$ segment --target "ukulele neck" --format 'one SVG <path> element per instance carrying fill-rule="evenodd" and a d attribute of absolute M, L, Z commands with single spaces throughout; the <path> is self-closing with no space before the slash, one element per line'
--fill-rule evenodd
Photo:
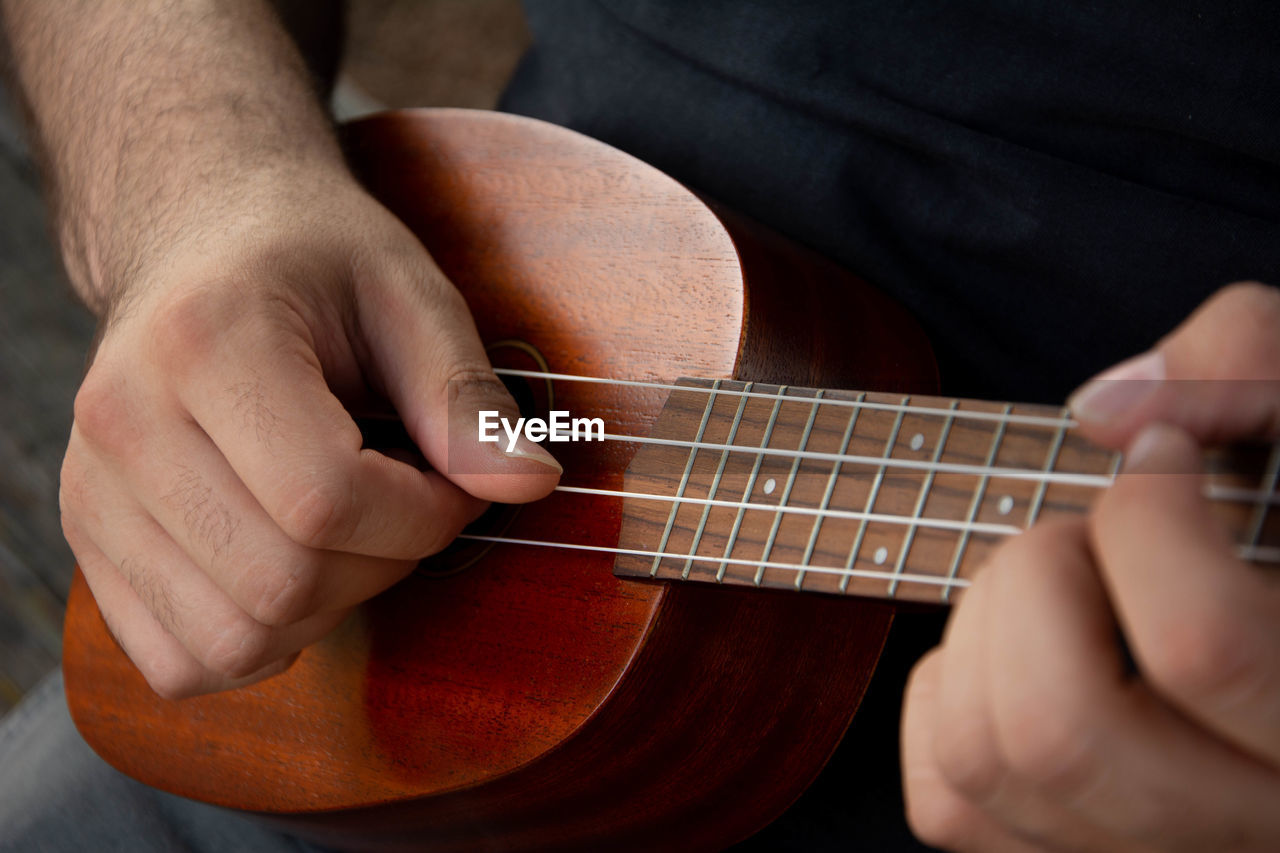
<path fill-rule="evenodd" d="M 649 438 L 643 442 L 626 473 L 624 515 L 615 572 L 622 576 L 741 585 L 936 603 L 953 602 L 996 546 L 1045 517 L 1083 514 L 1120 471 L 1121 455 L 1088 442 L 1063 408 L 935 397 L 834 391 L 723 380 L 685 380 L 672 392 Z M 1278 445 L 1239 446 L 1206 454 L 1205 489 L 1211 509 L 1226 527 L 1243 558 L 1269 563 L 1280 559 L 1280 511 L 1273 512 L 1280 452 Z"/>

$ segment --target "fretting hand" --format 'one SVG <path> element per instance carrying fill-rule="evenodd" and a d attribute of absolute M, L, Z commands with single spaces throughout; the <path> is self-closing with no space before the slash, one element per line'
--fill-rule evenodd
<path fill-rule="evenodd" d="M 958 851 L 1095 850 L 1274 851 L 1280 846 L 1280 586 L 1265 571 L 1237 559 L 1227 538 L 1208 513 L 1198 471 L 1201 446 L 1235 439 L 1280 437 L 1280 292 L 1260 285 L 1237 285 L 1220 292 L 1151 352 L 1115 368 L 1073 397 L 1072 409 L 1092 438 L 1127 452 L 1122 474 L 1085 520 L 1041 524 L 999 549 L 953 613 L 943 644 L 918 664 L 908 688 L 903 720 L 903 768 L 910 823 L 924 841 Z"/>

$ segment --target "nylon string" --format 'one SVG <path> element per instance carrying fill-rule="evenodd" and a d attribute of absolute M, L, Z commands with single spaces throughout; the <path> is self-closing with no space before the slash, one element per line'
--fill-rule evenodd
<path fill-rule="evenodd" d="M 937 473 L 951 473 L 1105 489 L 1115 482 L 1115 474 L 1098 475 L 919 460 L 661 438 L 605 433 L 604 440 L 705 450 L 866 465 L 879 468 L 886 466 Z M 624 380 L 508 368 L 494 369 L 500 375 L 674 391 L 691 391 L 723 396 L 788 401 L 900 413 L 909 413 L 1067 429 L 1079 425 L 1071 418 L 984 412 L 782 394 L 733 389 L 691 386 L 636 380 Z M 902 516 L 877 512 L 788 506 L 560 485 L 554 490 L 565 493 L 636 499 L 801 515 L 930 528 L 1004 536 L 1015 535 L 1025 529 L 1015 525 Z M 463 533 L 457 538 L 499 544 L 527 545 L 655 558 L 713 562 L 856 578 L 910 581 L 949 588 L 966 587 L 970 584 L 963 578 L 746 559 L 560 542 Z M 1280 494 L 1209 483 L 1204 494 L 1212 500 L 1269 505 L 1280 505 Z M 1280 546 L 1241 545 L 1235 550 L 1240 558 L 1263 562 L 1280 562 Z"/>

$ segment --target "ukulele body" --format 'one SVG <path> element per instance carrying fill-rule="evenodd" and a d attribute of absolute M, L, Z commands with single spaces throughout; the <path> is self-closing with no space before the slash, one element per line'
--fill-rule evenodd
<path fill-rule="evenodd" d="M 889 605 L 834 597 L 625 580 L 613 576 L 611 554 L 500 545 L 474 548 L 442 575 L 412 577 L 366 605 L 279 677 L 236 691 L 175 702 L 158 698 L 111 639 L 78 572 L 69 602 L 63 664 L 72 717 L 91 746 L 117 768 L 147 784 L 188 797 L 259 814 L 297 834 L 340 848 L 462 850 L 718 849 L 746 837 L 780 814 L 817 774 L 841 738 L 866 688 L 893 616 Z M 936 379 L 928 344 L 903 312 L 837 267 L 709 206 L 663 174 L 603 144 L 542 122 L 498 114 L 438 109 L 382 115 L 347 128 L 350 156 L 370 189 L 414 230 L 466 297 L 495 363 L 576 375 L 670 382 L 681 376 L 733 377 L 836 387 L 930 391 Z M 515 512 L 504 535 L 613 546 L 622 520 L 620 499 L 558 493 Z M 607 431 L 644 435 L 661 410 L 664 394 L 654 389 L 557 381 L 533 384 L 533 395 L 577 416 L 604 417 Z M 619 489 L 634 446 L 608 442 L 557 445 L 567 484 Z"/>

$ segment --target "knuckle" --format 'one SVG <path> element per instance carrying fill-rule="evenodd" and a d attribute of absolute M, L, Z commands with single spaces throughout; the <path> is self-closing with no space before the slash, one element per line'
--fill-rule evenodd
<path fill-rule="evenodd" d="M 284 533 L 294 542 L 307 547 L 322 549 L 338 548 L 347 541 L 356 521 L 356 509 L 353 495 L 352 478 L 346 473 L 335 469 L 308 480 L 285 486 L 270 515 Z"/>
<path fill-rule="evenodd" d="M 97 377 L 101 376 L 101 371 L 91 371 L 81 385 L 74 398 L 73 407 L 74 420 L 83 434 L 90 435 L 97 433 L 100 427 L 110 427 L 119 414 L 119 401 L 114 389 Z"/>
<path fill-rule="evenodd" d="M 319 584 L 320 573 L 312 560 L 301 558 L 283 560 L 269 569 L 252 572 L 250 576 L 255 587 L 246 594 L 248 612 L 255 622 L 265 626 L 280 627 L 296 623 L 314 613 Z"/>
<path fill-rule="evenodd" d="M 449 403 L 462 402 L 479 405 L 489 405 L 501 410 L 515 412 L 514 401 L 506 387 L 488 365 L 464 364 L 455 365 L 448 375 L 446 381 Z"/>
<path fill-rule="evenodd" d="M 196 662 L 177 655 L 160 653 L 135 660 L 135 664 L 152 690 L 163 699 L 172 700 L 184 699 L 201 693 L 204 681 L 204 672 Z"/>
<path fill-rule="evenodd" d="M 951 849 L 966 842 L 972 835 L 974 827 L 973 811 L 962 801 L 948 797 L 917 794 L 913 796 L 909 794 L 906 801 L 906 818 L 909 826 L 916 837 L 929 846 Z"/>
<path fill-rule="evenodd" d="M 1253 315 L 1261 315 L 1275 322 L 1280 322 L 1280 289 L 1257 281 L 1239 281 L 1226 286 L 1214 297 L 1215 301 L 1221 301 L 1238 307 L 1242 312 Z"/>
<path fill-rule="evenodd" d="M 1206 606 L 1185 619 L 1169 619 L 1152 632 L 1151 637 L 1136 642 L 1136 650 L 1150 680 L 1160 691 L 1175 698 L 1199 704 L 1220 702 L 1239 698 L 1252 692 L 1259 684 L 1263 673 L 1257 658 L 1257 650 L 1263 646 L 1248 635 L 1247 621 L 1228 606 Z"/>
<path fill-rule="evenodd" d="M 231 310 L 226 300 L 218 298 L 219 287 L 197 287 L 189 290 L 159 306 L 153 316 L 151 338 L 154 350 L 171 368 L 179 370 L 201 363 L 213 353 L 240 312 Z"/>
<path fill-rule="evenodd" d="M 200 658 L 205 667 L 215 673 L 230 679 L 238 679 L 252 674 L 270 662 L 267 658 L 271 640 L 271 633 L 269 629 L 248 619 L 243 619 L 223 627 L 208 645 L 201 651 Z"/>
<path fill-rule="evenodd" d="M 973 721 L 951 720 L 941 724 L 934 742 L 934 755 L 941 775 L 957 791 L 969 799 L 980 801 L 987 799 L 996 792 L 1006 774 L 1003 758 L 982 725 Z"/>
<path fill-rule="evenodd" d="M 1211 375 L 1241 379 L 1280 379 L 1280 289 L 1257 282 L 1237 282 L 1218 291 L 1188 323 L 1182 335 L 1176 335 L 1177 346 L 1186 350 L 1187 358 L 1212 356 Z"/>
<path fill-rule="evenodd" d="M 1280 378 L 1275 372 L 1276 366 L 1280 361 L 1280 290 L 1255 282 L 1233 284 L 1229 291 L 1238 305 L 1237 309 L 1240 313 L 1239 333 L 1242 337 L 1241 358 L 1248 361 L 1242 367 L 1248 368 L 1250 377 L 1260 370 L 1269 370 L 1272 378 Z"/>
<path fill-rule="evenodd" d="M 1249 362 L 1243 366 L 1248 372 L 1241 372 L 1241 376 L 1272 380 L 1280 378 L 1280 325 L 1280 292 L 1272 288 L 1262 288 L 1266 293 L 1265 298 L 1256 298 L 1248 314 L 1248 321 L 1243 328 L 1245 343 L 1243 357 Z"/>
<path fill-rule="evenodd" d="M 1027 701 L 1012 709 L 1003 737 L 1010 771 L 1057 798 L 1073 799 L 1089 788 L 1101 771 L 1101 763 L 1093 745 L 1094 741 L 1089 713 L 1066 705 L 1045 701 Z"/>
<path fill-rule="evenodd" d="M 73 415 L 76 428 L 88 443 L 116 455 L 122 455 L 139 442 L 140 434 L 136 419 L 131 417 L 126 403 L 123 382 L 113 378 L 103 370 L 91 370 L 77 392 L 73 404 Z"/>

